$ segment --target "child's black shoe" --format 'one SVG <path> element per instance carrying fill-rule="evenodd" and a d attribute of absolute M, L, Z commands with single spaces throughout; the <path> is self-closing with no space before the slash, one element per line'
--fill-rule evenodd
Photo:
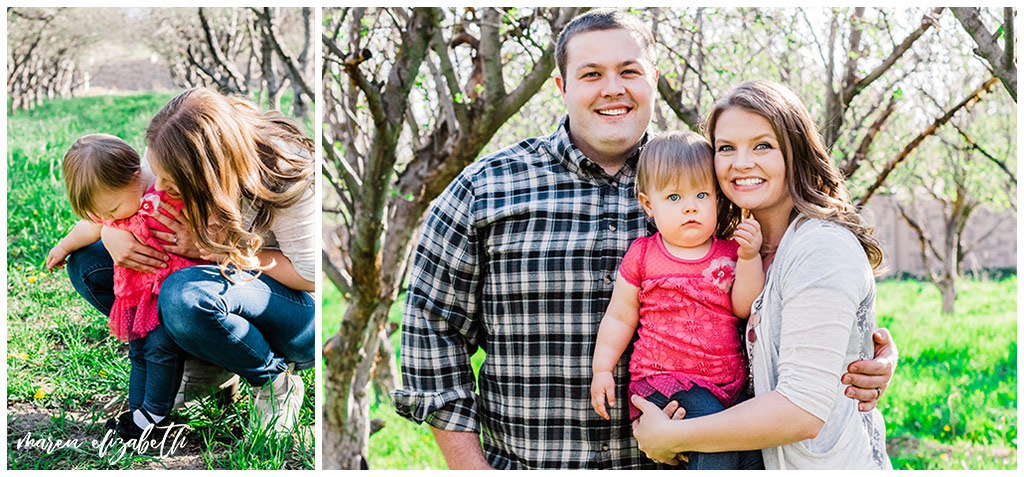
<path fill-rule="evenodd" d="M 119 416 L 116 426 L 116 431 L 119 437 L 126 442 L 133 439 L 138 439 L 142 436 L 144 429 L 139 427 L 134 420 L 134 412 L 128 412 Z M 152 424 L 154 423 L 152 417 L 143 409 L 141 411 L 146 419 Z"/>
<path fill-rule="evenodd" d="M 105 430 L 116 430 L 118 422 L 123 419 L 127 416 L 131 416 L 132 411 L 127 411 L 115 418 L 109 418 L 105 423 Z"/>

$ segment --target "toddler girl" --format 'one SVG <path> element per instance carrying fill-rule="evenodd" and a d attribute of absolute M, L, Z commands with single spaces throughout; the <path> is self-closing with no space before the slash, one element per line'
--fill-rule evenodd
<path fill-rule="evenodd" d="M 751 305 L 763 287 L 764 279 L 760 256 L 761 236 L 757 222 L 750 218 L 739 223 L 739 209 L 731 205 L 717 188 L 712 147 L 703 137 L 691 132 L 676 132 L 657 137 L 645 145 L 638 162 L 636 186 L 640 203 L 659 229 L 655 235 L 635 240 L 622 260 L 610 304 L 600 326 L 593 358 L 592 404 L 598 415 L 610 420 L 605 403 L 615 405 L 613 369 L 639 326 L 629 368 L 631 378 L 629 394 L 637 394 L 663 407 L 676 400 L 689 418 L 718 412 L 738 402 L 744 394 L 747 372 L 739 331 L 740 319 L 749 316 Z M 706 454 L 690 453 L 690 469 L 733 469 L 759 465 L 760 451 Z M 640 411 L 630 404 L 630 419 L 638 418 Z M 734 240 L 723 239 L 734 233 Z"/>
<path fill-rule="evenodd" d="M 45 264 L 48 269 L 61 266 L 70 253 L 98 241 L 103 226 L 128 230 L 151 247 L 163 251 L 162 246 L 149 229 L 172 232 L 154 217 L 162 202 L 180 211 L 182 202 L 145 185 L 141 173 L 139 156 L 129 145 L 117 137 L 95 133 L 78 139 L 64 156 L 63 167 L 66 185 L 72 210 L 83 219 L 49 253 Z M 183 358 L 181 350 L 169 337 L 160 324 L 157 312 L 157 300 L 161 282 L 171 273 L 182 268 L 205 262 L 169 254 L 165 266 L 149 274 L 118 266 L 114 266 L 114 304 L 109 313 L 108 327 L 116 337 L 129 342 L 130 373 L 129 378 L 129 411 L 107 422 L 107 428 L 116 429 L 119 436 L 126 440 L 138 438 L 147 426 L 159 424 L 170 412 L 182 376 Z"/>

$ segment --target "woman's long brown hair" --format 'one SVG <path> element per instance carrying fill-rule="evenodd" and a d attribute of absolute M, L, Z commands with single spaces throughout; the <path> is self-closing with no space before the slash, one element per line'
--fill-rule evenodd
<path fill-rule="evenodd" d="M 760 80 L 743 83 L 715 105 L 706 123 L 706 132 L 711 143 L 715 144 L 715 128 L 721 113 L 734 107 L 762 116 L 770 123 L 779 142 L 786 166 L 786 178 L 795 209 L 805 216 L 834 222 L 847 228 L 856 236 L 875 272 L 880 272 L 883 254 L 878 241 L 873 235 L 873 229 L 866 224 L 853 204 L 841 173 L 835 166 L 808 111 L 796 94 L 786 86 L 773 82 Z"/>
<path fill-rule="evenodd" d="M 263 115 L 251 102 L 226 96 L 204 88 L 192 88 L 175 97 L 157 113 L 146 129 L 147 158 L 169 177 L 181 195 L 189 228 L 202 248 L 228 256 L 226 262 L 221 264 L 223 274 L 226 264 L 249 270 L 261 270 L 273 265 L 261 266 L 256 255 L 264 243 L 260 233 L 269 229 L 275 210 L 294 205 L 313 183 L 314 161 L 314 145 L 295 121 L 272 112 Z M 256 213 L 251 224 L 244 224 L 243 199 L 248 200 Z"/>

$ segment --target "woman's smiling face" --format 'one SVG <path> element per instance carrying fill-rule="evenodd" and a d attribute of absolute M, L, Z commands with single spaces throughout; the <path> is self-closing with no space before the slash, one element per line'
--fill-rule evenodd
<path fill-rule="evenodd" d="M 793 207 L 793 201 L 788 191 L 785 160 L 773 128 L 765 117 L 734 106 L 722 112 L 717 119 L 714 133 L 715 171 L 721 188 L 726 196 L 736 205 L 761 215 L 784 214 L 787 218 Z"/>

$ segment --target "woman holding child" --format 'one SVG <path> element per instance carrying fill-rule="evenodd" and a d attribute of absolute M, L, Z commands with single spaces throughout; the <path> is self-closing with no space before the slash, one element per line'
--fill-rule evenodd
<path fill-rule="evenodd" d="M 159 286 L 158 311 L 160 327 L 169 339 L 159 341 L 167 356 L 171 348 L 180 347 L 181 356 L 192 355 L 245 378 L 254 390 L 256 422 L 282 432 L 291 429 L 303 399 L 303 383 L 293 370 L 310 366 L 314 358 L 314 298 L 315 254 L 313 144 L 292 119 L 261 113 L 251 103 L 197 87 L 172 99 L 152 120 L 146 131 L 147 148 L 136 188 L 146 189 L 151 183 L 156 192 L 167 198 L 151 216 L 160 224 L 148 231 L 156 244 L 130 232 L 111 227 L 102 227 L 102 240 L 68 252 L 69 275 L 77 291 L 103 313 L 109 313 L 114 301 L 113 266 L 150 273 L 166 269 L 173 256 L 206 262 L 172 272 Z M 159 406 L 134 419 L 139 431 L 148 423 L 159 424 L 168 413 L 175 396 L 162 391 Z M 163 385 L 177 391 L 182 371 L 179 363 L 171 383 Z M 154 177 L 145 174 L 147 160 Z"/>
<path fill-rule="evenodd" d="M 792 91 L 776 82 L 756 81 L 742 84 L 716 105 L 707 122 L 707 132 L 714 151 L 715 170 L 721 190 L 735 206 L 749 211 L 760 226 L 763 239 L 760 252 L 767 275 L 763 293 L 754 301 L 744 335 L 755 397 L 717 413 L 691 419 L 671 420 L 654 404 L 634 395 L 632 402 L 645 414 L 633 425 L 640 448 L 655 460 L 673 463 L 685 452 L 718 452 L 762 448 L 765 468 L 892 468 L 885 450 L 883 421 L 879 411 L 859 412 L 857 401 L 845 398 L 840 380 L 849 363 L 873 356 L 874 308 L 875 291 L 872 271 L 881 265 L 882 251 L 852 204 L 840 173 L 836 170 L 805 107 Z"/>

